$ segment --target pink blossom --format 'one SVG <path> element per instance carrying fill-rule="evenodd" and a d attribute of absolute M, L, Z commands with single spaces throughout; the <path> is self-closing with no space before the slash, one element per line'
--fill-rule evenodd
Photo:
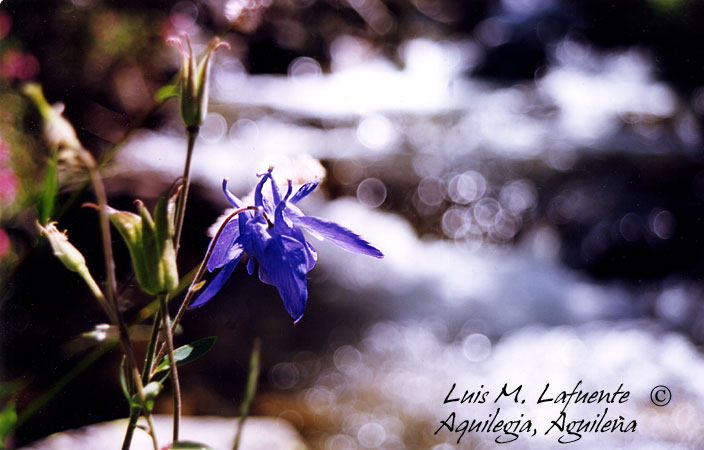
<path fill-rule="evenodd" d="M 0 227 L 0 260 L 4 259 L 11 251 L 11 244 L 10 239 L 7 233 Z"/>
<path fill-rule="evenodd" d="M 4 203 L 6 204 L 11 203 L 14 199 L 18 190 L 19 186 L 19 182 L 17 177 L 13 171 L 9 169 L 4 168 L 0 168 L 0 203 Z"/>
<path fill-rule="evenodd" d="M 15 78 L 21 80 L 27 80 L 33 78 L 39 72 L 39 63 L 36 57 L 29 53 L 24 53 L 15 49 L 8 49 L 2 56 L 0 60 L 0 74 L 7 78 Z"/>

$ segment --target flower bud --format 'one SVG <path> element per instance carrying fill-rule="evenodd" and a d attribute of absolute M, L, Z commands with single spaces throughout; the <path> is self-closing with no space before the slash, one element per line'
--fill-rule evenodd
<path fill-rule="evenodd" d="M 55 227 L 55 223 L 49 223 L 44 227 L 37 221 L 37 226 L 41 234 L 47 237 L 55 255 L 68 269 L 79 274 L 88 286 L 95 297 L 102 303 L 106 311 L 109 311 L 109 307 L 104 304 L 104 296 L 100 288 L 92 277 L 82 254 L 69 242 L 65 232 L 61 232 Z"/>
<path fill-rule="evenodd" d="M 47 237 L 55 255 L 69 270 L 82 274 L 87 271 L 85 259 L 81 253 L 69 242 L 65 232 L 61 232 L 56 228 L 55 223 L 49 223 L 45 226 L 41 226 L 37 221 L 37 226 L 42 234 Z"/>
<path fill-rule="evenodd" d="M 171 196 L 167 193 L 160 198 L 154 213 L 154 220 L 142 202 L 137 201 L 139 214 L 107 208 L 110 220 L 117 229 L 128 247 L 137 279 L 142 289 L 149 294 L 155 295 L 175 289 L 178 285 L 178 273 L 173 241 L 174 233 L 174 217 L 176 194 Z"/>
<path fill-rule="evenodd" d="M 44 134 L 47 141 L 52 149 L 67 149 L 78 150 L 83 148 L 72 125 L 62 115 L 65 106 L 61 103 L 50 105 L 45 98 L 41 86 L 35 83 L 30 83 L 23 86 L 23 91 L 35 104 L 44 122 Z"/>
<path fill-rule="evenodd" d="M 200 62 L 196 62 L 191 45 L 189 37 L 184 35 L 187 48 L 187 52 L 180 39 L 170 39 L 169 42 L 174 43 L 178 46 L 182 54 L 181 105 L 181 117 L 186 126 L 197 128 L 201 126 L 207 114 L 208 104 L 208 95 L 210 63 L 210 59 L 212 55 L 218 48 L 223 47 L 229 48 L 229 44 L 220 41 L 217 38 L 212 41 L 206 54 Z"/>

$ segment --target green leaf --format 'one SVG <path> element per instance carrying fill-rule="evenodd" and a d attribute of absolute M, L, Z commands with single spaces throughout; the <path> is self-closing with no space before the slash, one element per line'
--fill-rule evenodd
<path fill-rule="evenodd" d="M 174 350 L 174 359 L 176 360 L 177 366 L 181 366 L 199 358 L 209 351 L 213 346 L 217 338 L 214 336 L 198 339 L 192 343 L 185 345 Z M 164 357 L 159 363 L 154 373 L 155 374 L 161 371 L 169 368 L 168 357 Z"/>
<path fill-rule="evenodd" d="M 49 160 L 39 199 L 39 205 L 40 221 L 45 226 L 54 213 L 58 191 L 57 156 L 55 153 L 54 156 Z"/>
<path fill-rule="evenodd" d="M 151 399 L 155 398 L 163 388 L 163 386 L 160 382 L 153 381 L 144 386 L 143 390 L 144 394 L 147 399 Z"/>
<path fill-rule="evenodd" d="M 142 220 L 142 239 L 140 247 L 147 269 L 147 275 L 149 279 L 149 283 L 141 286 L 149 293 L 154 294 L 160 293 L 163 284 L 158 272 L 159 259 L 159 254 L 153 219 L 148 210 L 140 200 L 135 200 L 138 208 L 139 214 Z"/>
<path fill-rule="evenodd" d="M 15 404 L 14 402 L 9 402 L 0 412 L 0 447 L 2 447 L 2 442 L 6 436 L 12 432 L 16 426 L 18 417 Z"/>
<path fill-rule="evenodd" d="M 165 242 L 172 241 L 175 233 L 175 217 L 176 201 L 178 194 L 169 196 L 170 192 L 166 192 L 160 196 L 154 211 L 154 222 L 156 239 L 160 246 Z"/>
<path fill-rule="evenodd" d="M 160 197 L 154 212 L 154 227 L 158 256 L 158 276 L 167 290 L 170 291 L 178 286 L 178 271 L 176 263 L 176 255 L 174 245 L 176 199 L 177 199 L 179 190 L 176 194 L 170 196 L 168 191 Z"/>
<path fill-rule="evenodd" d="M 126 362 L 126 358 L 123 356 L 122 362 L 120 366 L 120 371 L 119 375 L 120 381 L 120 385 L 123 393 L 128 402 L 131 402 L 132 395 L 130 394 L 127 382 L 126 373 L 126 368 L 125 366 Z"/>
<path fill-rule="evenodd" d="M 163 388 L 162 382 L 158 381 L 153 381 L 144 386 L 143 390 L 145 397 L 145 405 L 147 410 L 151 411 L 153 407 L 154 403 L 154 399 L 156 398 Z M 139 408 L 143 406 L 139 397 L 139 393 L 135 393 L 131 398 L 130 403 L 132 407 Z"/>
<path fill-rule="evenodd" d="M 176 83 L 171 83 L 161 87 L 154 95 L 154 101 L 158 104 L 162 103 L 169 99 L 174 97 L 178 97 L 180 94 L 178 79 L 177 79 Z"/>
<path fill-rule="evenodd" d="M 161 290 L 154 279 L 155 258 L 150 259 L 150 256 L 145 248 L 144 242 L 145 228 L 149 234 L 149 223 L 145 224 L 142 216 L 129 212 L 116 210 L 112 208 L 108 208 L 109 219 L 121 235 L 128 248 L 137 280 L 144 291 L 150 294 L 156 294 Z"/>
<path fill-rule="evenodd" d="M 174 442 L 170 448 L 173 450 L 214 450 L 213 448 L 205 444 L 189 441 L 178 441 Z"/>

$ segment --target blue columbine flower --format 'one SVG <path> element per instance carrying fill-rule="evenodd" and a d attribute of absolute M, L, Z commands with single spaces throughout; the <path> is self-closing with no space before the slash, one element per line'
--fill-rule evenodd
<path fill-rule="evenodd" d="M 301 228 L 316 236 L 326 239 L 347 251 L 382 258 L 383 254 L 363 238 L 338 224 L 316 217 L 306 216 L 294 205 L 317 188 L 317 181 L 304 184 L 292 195 L 292 183 L 289 179 L 287 192 L 283 198 L 271 173 L 272 167 L 261 178 L 255 189 L 254 200 L 256 210 L 244 210 L 221 227 L 220 234 L 215 236 L 212 252 L 207 264 L 207 270 L 221 269 L 211 283 L 189 307 L 194 308 L 201 306 L 211 299 L 224 285 L 245 252 L 249 255 L 247 270 L 250 275 L 255 271 L 255 258 L 259 265 L 259 277 L 262 282 L 275 286 L 281 295 L 286 309 L 296 323 L 302 317 L 308 297 L 306 275 L 316 265 L 317 253 L 311 244 L 306 241 Z M 227 180 L 223 180 L 222 188 L 227 198 L 234 208 L 244 208 L 245 204 L 227 189 Z M 271 185 L 273 205 L 262 193 L 262 189 L 268 180 Z"/>

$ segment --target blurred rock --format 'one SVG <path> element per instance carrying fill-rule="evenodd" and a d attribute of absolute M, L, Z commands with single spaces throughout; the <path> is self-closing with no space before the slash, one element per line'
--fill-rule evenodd
<path fill-rule="evenodd" d="M 117 449 L 123 440 L 128 419 L 123 419 L 88 426 L 55 434 L 19 450 L 73 450 L 77 449 L 106 450 Z M 307 446 L 292 425 L 281 419 L 265 417 L 249 417 L 245 423 L 240 446 L 240 450 L 305 450 Z M 205 417 L 184 417 L 181 422 L 180 440 L 202 442 L 218 450 L 228 450 L 232 448 L 237 430 L 238 419 L 230 418 L 203 416 Z M 172 434 L 172 417 L 167 415 L 155 415 L 154 420 L 158 438 L 165 439 Z M 152 445 L 147 433 L 136 430 L 131 448 L 135 450 L 152 450 Z"/>

